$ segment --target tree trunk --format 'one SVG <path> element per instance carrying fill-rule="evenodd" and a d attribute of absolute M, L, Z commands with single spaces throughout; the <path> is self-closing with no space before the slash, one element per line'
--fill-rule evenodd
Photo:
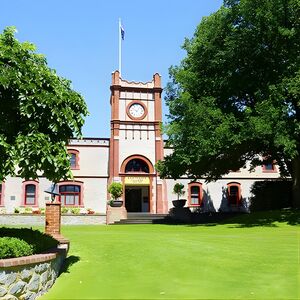
<path fill-rule="evenodd" d="M 294 208 L 300 208 L 300 157 L 296 157 L 292 162 L 292 173 L 293 185 L 292 189 L 293 205 Z"/>

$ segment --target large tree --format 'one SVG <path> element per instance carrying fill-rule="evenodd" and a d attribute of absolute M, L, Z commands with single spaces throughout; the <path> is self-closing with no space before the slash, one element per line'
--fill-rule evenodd
<path fill-rule="evenodd" d="M 251 161 L 253 167 L 262 164 L 262 158 L 271 161 L 276 160 L 283 175 L 290 175 L 293 180 L 294 205 L 300 208 L 300 0 L 227 0 L 219 10 L 208 17 L 203 18 L 192 39 L 186 39 L 183 47 L 188 53 L 179 66 L 169 68 L 172 81 L 168 84 L 166 97 L 170 113 L 170 121 L 166 131 L 174 151 L 158 167 L 162 177 L 171 176 L 176 178 L 186 173 L 194 177 L 205 177 L 209 180 L 215 180 L 232 170 L 244 167 L 247 161 Z"/>
<path fill-rule="evenodd" d="M 55 182 L 71 176 L 69 164 L 69 157 L 66 151 L 66 145 L 70 137 L 81 135 L 81 128 L 84 122 L 84 118 L 88 112 L 84 100 L 80 94 L 72 90 L 70 81 L 58 76 L 54 70 L 49 68 L 43 55 L 35 53 L 35 46 L 27 42 L 21 43 L 14 36 L 16 30 L 12 27 L 7 27 L 0 36 L 0 183 L 7 176 L 17 174 L 24 178 L 37 178 L 38 174 L 42 175 Z"/>

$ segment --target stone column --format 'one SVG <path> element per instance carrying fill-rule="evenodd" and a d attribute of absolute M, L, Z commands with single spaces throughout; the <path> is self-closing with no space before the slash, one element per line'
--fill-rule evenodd
<path fill-rule="evenodd" d="M 61 203 L 59 202 L 48 202 L 50 203 L 46 203 L 45 218 L 45 233 L 46 233 L 53 236 L 54 235 L 60 235 L 61 219 Z"/>

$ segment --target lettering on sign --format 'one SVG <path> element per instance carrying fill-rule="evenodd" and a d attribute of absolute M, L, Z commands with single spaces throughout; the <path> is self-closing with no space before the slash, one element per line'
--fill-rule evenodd
<path fill-rule="evenodd" d="M 125 184 L 128 185 L 149 185 L 150 183 L 149 177 L 125 177 Z"/>

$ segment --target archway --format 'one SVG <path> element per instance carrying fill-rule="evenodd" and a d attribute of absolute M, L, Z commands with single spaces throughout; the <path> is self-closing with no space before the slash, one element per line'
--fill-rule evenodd
<path fill-rule="evenodd" d="M 146 158 L 142 156 L 138 155 L 134 155 L 127 158 L 123 163 L 121 167 L 121 172 L 124 177 L 125 193 L 124 197 L 125 199 L 125 205 L 127 212 L 145 212 L 143 213 L 150 212 L 151 192 L 150 194 L 151 186 L 151 180 L 149 174 L 153 173 L 154 169 L 150 161 Z"/>

